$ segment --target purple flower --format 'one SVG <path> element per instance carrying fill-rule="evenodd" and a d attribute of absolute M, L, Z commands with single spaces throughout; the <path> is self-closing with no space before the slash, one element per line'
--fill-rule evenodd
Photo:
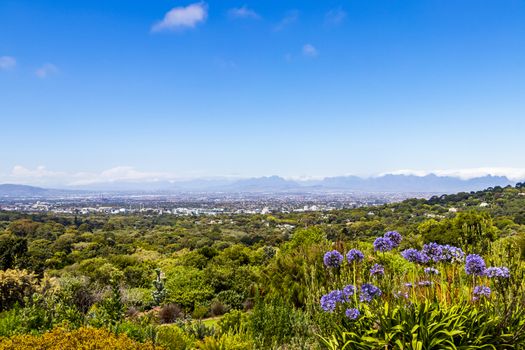
<path fill-rule="evenodd" d="M 418 286 L 431 286 L 433 283 L 430 281 L 425 280 L 423 281 L 418 282 Z"/>
<path fill-rule="evenodd" d="M 324 264 L 326 267 L 335 268 L 340 267 L 343 261 L 343 255 L 336 250 L 335 250 L 325 253 L 323 260 Z"/>
<path fill-rule="evenodd" d="M 371 284 L 366 283 L 361 286 L 360 299 L 361 302 L 370 302 L 373 298 L 377 296 L 381 296 L 382 292 L 379 288 Z"/>
<path fill-rule="evenodd" d="M 401 242 L 402 240 L 402 236 L 396 231 L 389 231 L 384 234 L 384 238 L 386 238 L 390 240 L 393 244 L 392 244 L 394 248 L 398 246 Z"/>
<path fill-rule="evenodd" d="M 409 298 L 409 296 L 407 292 L 397 291 L 398 292 L 394 292 L 394 294 L 393 294 L 396 299 L 402 298 L 407 299 Z"/>
<path fill-rule="evenodd" d="M 405 283 L 404 286 L 408 288 L 412 288 L 413 286 L 413 284 L 411 283 Z"/>
<path fill-rule="evenodd" d="M 409 248 L 401 252 L 401 254 L 403 258 L 410 262 L 412 262 L 420 264 L 427 264 L 430 259 L 426 254 L 417 250 L 413 248 Z"/>
<path fill-rule="evenodd" d="M 463 262 L 465 258 L 465 254 L 460 248 L 449 245 L 445 245 L 443 246 L 442 247 L 442 260 L 447 262 L 454 263 L 459 263 Z"/>
<path fill-rule="evenodd" d="M 431 243 L 427 244 L 426 243 L 423 247 L 422 253 L 428 256 L 432 261 L 437 262 L 443 260 L 443 254 L 442 256 L 443 251 L 442 246 L 434 242 Z"/>
<path fill-rule="evenodd" d="M 364 255 L 360 250 L 356 249 L 351 249 L 347 254 L 346 256 L 348 263 L 356 262 L 357 263 L 363 260 L 364 259 Z"/>
<path fill-rule="evenodd" d="M 344 301 L 344 297 L 343 293 L 339 290 L 334 290 L 327 294 L 322 296 L 320 301 L 321 307 L 324 311 L 329 312 L 333 312 L 336 308 L 338 302 L 340 302 Z"/>
<path fill-rule="evenodd" d="M 473 300 L 477 300 L 482 297 L 484 297 L 489 298 L 491 294 L 491 290 L 489 287 L 485 286 L 476 286 L 473 291 Z"/>
<path fill-rule="evenodd" d="M 484 274 L 486 276 L 490 278 L 510 278 L 510 272 L 508 268 L 506 267 L 490 267 L 485 269 Z"/>
<path fill-rule="evenodd" d="M 384 268 L 383 266 L 379 264 L 374 264 L 376 265 L 373 265 L 370 271 L 370 275 L 372 276 L 377 275 L 384 275 Z"/>
<path fill-rule="evenodd" d="M 342 292 L 344 296 L 346 301 L 350 301 L 350 297 L 354 295 L 356 291 L 356 290 L 355 286 L 351 285 L 348 285 L 344 287 Z"/>
<path fill-rule="evenodd" d="M 352 320 L 356 320 L 360 315 L 360 311 L 358 309 L 354 308 L 349 308 L 351 309 L 347 309 L 345 313 L 346 317 L 347 317 Z"/>
<path fill-rule="evenodd" d="M 424 273 L 428 275 L 438 275 L 439 273 L 439 272 L 436 268 L 430 267 L 428 267 L 424 269 Z"/>
<path fill-rule="evenodd" d="M 375 251 L 386 252 L 392 250 L 394 246 L 391 240 L 387 238 L 383 237 L 377 237 L 373 244 L 374 248 Z"/>
<path fill-rule="evenodd" d="M 466 257 L 466 259 L 465 270 L 468 275 L 478 275 L 480 276 L 484 274 L 485 270 L 485 263 L 484 259 L 480 256 L 475 254 L 471 254 Z"/>

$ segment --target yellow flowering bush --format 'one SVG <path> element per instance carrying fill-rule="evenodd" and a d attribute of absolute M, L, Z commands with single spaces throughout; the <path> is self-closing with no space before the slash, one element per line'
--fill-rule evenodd
<path fill-rule="evenodd" d="M 26 270 L 6 269 L 8 270 L 0 270 L 0 311 L 11 308 L 16 303 L 23 304 L 25 298 L 30 296 L 37 290 L 38 286 L 37 280 L 34 274 L 30 273 Z"/>
<path fill-rule="evenodd" d="M 63 328 L 57 328 L 42 335 L 18 335 L 7 338 L 0 339 L 0 350 L 62 350 L 67 349 L 92 350 L 162 350 L 162 347 L 156 346 L 151 343 L 139 343 L 122 334 L 116 335 L 104 329 L 100 329 L 88 327 L 83 327 L 76 330 L 69 331 Z"/>

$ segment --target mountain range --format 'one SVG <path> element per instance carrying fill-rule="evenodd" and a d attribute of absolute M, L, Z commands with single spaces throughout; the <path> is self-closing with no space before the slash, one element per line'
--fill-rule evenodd
<path fill-rule="evenodd" d="M 8 184 L 0 185 L 0 198 L 21 198 L 34 197 L 39 198 L 69 196 L 107 192 L 130 193 L 148 193 L 165 194 L 187 192 L 255 193 L 259 192 L 270 193 L 289 193 L 306 192 L 319 193 L 342 192 L 384 192 L 407 193 L 452 193 L 464 191 L 475 191 L 490 187 L 511 185 L 515 183 L 503 176 L 485 176 L 469 179 L 462 179 L 450 176 L 439 176 L 432 174 L 424 176 L 406 175 L 393 175 L 389 174 L 384 176 L 364 178 L 356 176 L 349 176 L 329 177 L 317 180 L 291 180 L 276 176 L 241 179 L 216 179 L 206 180 L 200 179 L 184 181 L 128 182 L 119 182 L 101 183 L 62 189 L 50 189 L 32 186 Z"/>

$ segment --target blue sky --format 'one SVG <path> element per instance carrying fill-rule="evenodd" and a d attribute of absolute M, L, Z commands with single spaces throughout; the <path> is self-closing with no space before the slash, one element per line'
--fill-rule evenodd
<path fill-rule="evenodd" d="M 510 0 L 453 0 L 249 1 L 132 1 L 0 0 L 0 181 L 54 185 L 101 180 L 279 175 L 287 177 L 305 177 L 349 174 L 370 175 L 405 169 L 424 171 L 506 173 L 516 177 L 525 177 L 525 100 L 525 1 Z"/>

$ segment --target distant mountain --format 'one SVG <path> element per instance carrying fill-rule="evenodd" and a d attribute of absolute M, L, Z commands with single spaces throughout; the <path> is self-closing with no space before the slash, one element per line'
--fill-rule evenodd
<path fill-rule="evenodd" d="M 486 176 L 465 180 L 459 178 L 447 176 L 439 176 L 432 174 L 424 176 L 404 175 L 393 175 L 389 174 L 380 177 L 362 178 L 354 176 L 325 178 L 317 186 L 326 189 L 336 189 L 350 191 L 373 192 L 428 192 L 451 193 L 466 191 L 474 191 L 496 186 L 505 186 L 513 184 L 510 180 L 505 177 L 495 176 Z"/>
<path fill-rule="evenodd" d="M 0 197 L 12 197 L 16 198 L 21 197 L 44 197 L 49 195 L 54 190 L 45 189 L 43 188 L 24 185 L 10 184 L 0 184 Z"/>
<path fill-rule="evenodd" d="M 303 192 L 321 193 L 338 192 L 383 192 L 406 193 L 440 193 L 447 194 L 451 193 L 477 191 L 491 187 L 513 185 L 514 183 L 504 176 L 486 176 L 464 180 L 456 177 L 446 176 L 439 176 L 432 174 L 424 176 L 406 175 L 389 175 L 365 178 L 354 176 L 329 177 L 319 180 L 290 180 L 277 176 L 241 179 L 222 178 L 212 179 L 199 179 L 182 181 L 124 182 L 113 182 L 94 184 L 61 190 L 10 184 L 0 185 L 0 198 L 24 198 L 28 197 L 39 198 L 114 192 L 122 194 L 173 194 L 185 192 L 205 193 L 210 192 L 241 193 L 246 192 L 267 192 L 280 193 Z"/>
<path fill-rule="evenodd" d="M 25 185 L 13 184 L 0 184 L 0 199 L 5 198 L 49 198 L 57 197 L 78 196 L 83 195 L 91 193 L 90 192 L 84 191 L 80 191 L 65 189 L 50 189 L 39 187 Z"/>

